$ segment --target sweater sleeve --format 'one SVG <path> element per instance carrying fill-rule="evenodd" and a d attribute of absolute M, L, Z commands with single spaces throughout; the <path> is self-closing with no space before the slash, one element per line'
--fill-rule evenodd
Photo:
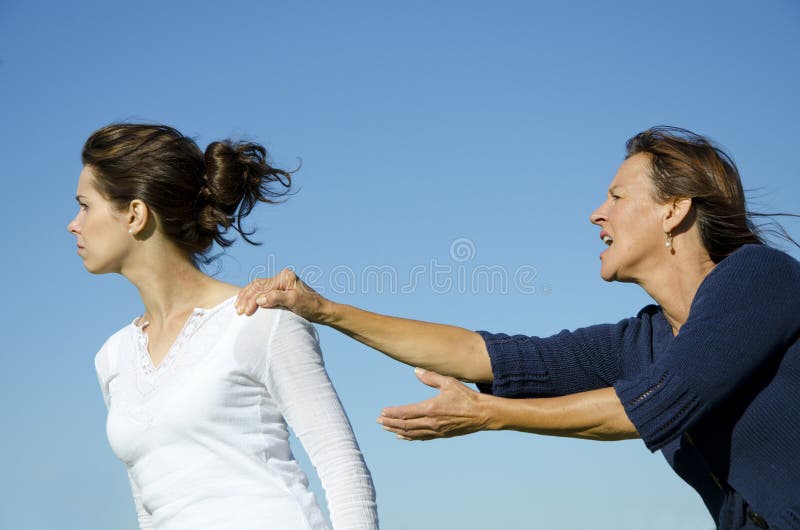
<path fill-rule="evenodd" d="M 377 508 L 372 480 L 342 406 L 325 370 L 316 330 L 310 322 L 288 311 L 282 310 L 277 315 L 269 341 L 264 382 L 272 395 L 285 418 L 304 447 L 319 476 L 325 490 L 331 519 L 334 529 L 373 529 L 378 527 Z"/>
<path fill-rule="evenodd" d="M 504 397 L 540 397 L 564 395 L 611 386 L 622 375 L 624 353 L 635 345 L 642 335 L 650 332 L 648 310 L 656 306 L 648 306 L 636 317 L 623 320 L 615 324 L 598 324 L 570 331 L 566 330 L 549 337 L 519 335 L 495 334 L 484 331 L 477 331 L 485 339 L 494 377 L 492 384 L 477 384 L 480 391 Z"/>
<path fill-rule="evenodd" d="M 650 366 L 636 375 L 617 381 L 614 386 L 627 414 L 649 449 L 655 452 L 700 421 L 706 413 L 742 388 L 754 373 L 779 359 L 800 333 L 800 264 L 785 253 L 766 247 L 748 245 L 722 260 L 707 276 L 701 284 L 693 300 L 688 319 L 663 354 Z"/>
<path fill-rule="evenodd" d="M 111 366 L 110 351 L 109 346 L 112 340 L 108 340 L 101 348 L 95 357 L 95 368 L 104 403 L 107 409 L 110 405 L 109 383 L 113 377 Z M 152 516 L 144 507 L 141 500 L 141 494 L 129 471 L 127 472 L 140 530 L 153 530 Z"/>

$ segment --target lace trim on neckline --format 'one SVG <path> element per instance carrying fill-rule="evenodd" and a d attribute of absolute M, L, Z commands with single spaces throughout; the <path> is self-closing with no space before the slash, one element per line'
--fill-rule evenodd
<path fill-rule="evenodd" d="M 203 308 L 195 307 L 173 343 L 158 366 L 154 365 L 148 349 L 149 337 L 143 330 L 149 323 L 148 321 L 140 323 L 144 315 L 137 316 L 132 323 L 135 334 L 140 367 L 147 376 L 159 375 L 165 372 L 173 362 L 183 345 L 209 317 L 233 301 L 237 297 L 235 295 L 210 308 Z"/>

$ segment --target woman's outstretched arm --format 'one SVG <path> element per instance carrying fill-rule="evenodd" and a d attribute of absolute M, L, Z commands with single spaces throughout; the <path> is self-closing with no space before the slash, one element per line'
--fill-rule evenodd
<path fill-rule="evenodd" d="M 255 280 L 242 289 L 235 304 L 240 314 L 251 315 L 260 307 L 284 307 L 312 322 L 327 325 L 396 360 L 412 366 L 418 366 L 465 381 L 474 382 L 491 382 L 493 378 L 490 361 L 484 340 L 478 333 L 459 327 L 383 315 L 363 310 L 353 306 L 337 303 L 323 297 L 300 280 L 292 270 L 285 269 L 273 278 Z"/>
<path fill-rule="evenodd" d="M 639 438 L 639 434 L 629 419 L 613 387 L 605 388 L 557 397 L 518 399 L 502 398 L 475 392 L 452 378 L 429 371 L 417 370 L 417 376 L 424 384 L 441 390 L 434 398 L 415 404 L 385 408 L 377 421 L 387 430 L 395 433 L 401 438 L 409 440 L 423 440 L 464 435 L 483 430 L 514 430 L 538 434 L 608 441 Z"/>

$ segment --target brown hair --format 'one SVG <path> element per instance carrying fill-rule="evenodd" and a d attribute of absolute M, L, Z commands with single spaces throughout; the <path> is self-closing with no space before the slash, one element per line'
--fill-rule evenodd
<path fill-rule="evenodd" d="M 789 214 L 766 214 L 754 213 L 747 210 L 739 171 L 730 156 L 708 139 L 685 129 L 658 125 L 636 135 L 626 142 L 626 159 L 638 153 L 647 153 L 650 158 L 650 178 L 654 188 L 655 199 L 662 203 L 675 198 L 691 198 L 696 215 L 696 222 L 704 245 L 712 260 L 717 263 L 744 244 L 765 244 L 761 228 L 753 223 L 752 217 Z M 773 223 L 781 228 L 779 234 L 786 239 L 797 244 L 778 223 Z"/>
<path fill-rule="evenodd" d="M 164 125 L 117 123 L 100 128 L 87 139 L 82 152 L 82 162 L 93 170 L 97 190 L 119 210 L 125 210 L 133 199 L 141 199 L 158 216 L 163 234 L 199 268 L 199 263 L 209 264 L 215 257 L 206 257 L 215 240 L 221 247 L 229 247 L 234 241 L 223 236 L 231 226 L 250 244 L 261 245 L 246 237 L 253 234 L 242 229 L 242 218 L 248 215 L 257 202 L 276 203 L 278 198 L 289 192 L 292 173 L 270 166 L 265 148 L 258 144 L 226 140 L 213 142 L 202 152 L 193 139 L 185 136 L 175 129 Z"/>

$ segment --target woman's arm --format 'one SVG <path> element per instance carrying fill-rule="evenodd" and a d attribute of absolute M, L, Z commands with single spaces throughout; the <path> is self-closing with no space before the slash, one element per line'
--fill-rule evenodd
<path fill-rule="evenodd" d="M 132 477 L 130 471 L 128 471 L 128 476 L 132 493 L 137 514 L 137 517 L 140 530 L 153 530 L 152 516 L 144 507 L 141 498 L 141 494 L 139 489 Z"/>
<path fill-rule="evenodd" d="M 379 526 L 373 483 L 344 410 L 325 370 L 315 330 L 309 322 L 287 311 L 277 311 L 268 343 L 265 369 L 262 379 L 284 417 L 305 449 L 320 478 L 326 494 L 331 519 L 334 529 L 375 529 Z"/>
<path fill-rule="evenodd" d="M 434 438 L 458 436 L 484 430 L 514 430 L 538 434 L 608 441 L 638 438 L 638 433 L 628 418 L 622 405 L 613 388 L 606 388 L 557 397 L 518 399 L 501 398 L 479 393 L 471 390 L 454 379 L 429 371 L 417 370 L 417 376 L 424 383 L 440 390 L 440 394 L 431 399 L 415 404 L 384 409 L 377 421 L 386 429 L 407 440 L 425 440 Z"/>
<path fill-rule="evenodd" d="M 103 345 L 95 357 L 95 363 L 96 373 L 101 390 L 103 399 L 107 409 L 109 408 L 111 400 L 109 389 L 109 382 L 111 378 L 110 359 L 110 338 Z M 140 530 L 152 530 L 153 526 L 152 520 L 152 516 L 144 507 L 141 498 L 140 490 L 134 481 L 129 470 L 127 472 Z"/>
<path fill-rule="evenodd" d="M 493 375 L 485 342 L 479 334 L 459 327 L 382 315 L 328 300 L 321 296 L 303 282 L 288 268 L 273 278 L 253 281 L 241 290 L 235 305 L 240 314 L 251 315 L 260 307 L 284 307 L 312 322 L 327 325 L 403 363 L 428 369 L 466 381 L 475 382 L 491 382 Z"/>

